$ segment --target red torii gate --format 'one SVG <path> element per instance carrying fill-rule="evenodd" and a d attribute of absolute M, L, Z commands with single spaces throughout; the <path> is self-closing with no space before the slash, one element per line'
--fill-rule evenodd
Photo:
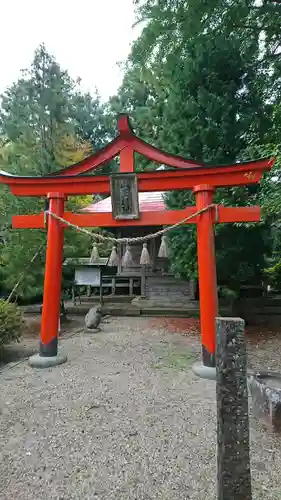
<path fill-rule="evenodd" d="M 209 166 L 166 153 L 148 144 L 136 136 L 132 130 L 127 115 L 121 115 L 118 122 L 119 135 L 105 147 L 78 163 L 46 176 L 38 177 L 23 177 L 0 172 L 0 182 L 9 186 L 12 193 L 17 196 L 31 196 L 48 198 L 50 212 L 80 227 L 157 226 L 172 225 L 212 204 L 215 188 L 259 183 L 264 171 L 269 170 L 274 162 L 274 158 L 223 166 Z M 192 189 L 196 199 L 196 207 L 188 207 L 182 210 L 167 210 L 160 212 L 141 212 L 137 220 L 115 220 L 110 213 L 84 214 L 75 214 L 64 211 L 65 200 L 71 195 L 98 194 L 111 194 L 110 175 L 87 175 L 88 171 L 96 170 L 120 154 L 120 173 L 134 173 L 134 155 L 135 151 L 154 162 L 170 166 L 171 170 L 137 173 L 138 190 L 142 192 L 147 191 L 166 191 Z M 215 339 L 215 318 L 218 314 L 218 305 L 214 237 L 214 224 L 236 222 L 260 222 L 260 207 L 226 207 L 218 205 L 214 206 L 187 222 L 197 224 L 197 236 L 200 306 L 201 331 L 203 354 L 203 367 L 214 367 Z M 47 244 L 42 317 L 39 354 L 30 359 L 30 364 L 38 367 L 55 365 L 65 361 L 66 357 L 58 354 L 58 338 L 63 252 L 63 244 L 65 224 L 48 214 L 47 219 Z M 33 215 L 17 215 L 12 218 L 12 228 L 46 228 L 45 213 Z"/>

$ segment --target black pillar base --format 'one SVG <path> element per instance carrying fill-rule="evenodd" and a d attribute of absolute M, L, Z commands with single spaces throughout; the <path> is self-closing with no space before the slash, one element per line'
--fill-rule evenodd
<path fill-rule="evenodd" d="M 213 353 L 209 353 L 205 346 L 203 344 L 202 346 L 202 361 L 204 366 L 210 367 L 214 367 L 216 366 L 215 359 L 215 354 Z"/>
<path fill-rule="evenodd" d="M 67 360 L 67 356 L 59 352 L 58 351 L 58 341 L 57 337 L 47 344 L 43 344 L 40 340 L 40 347 L 39 354 L 32 355 L 29 359 L 29 366 L 36 368 L 47 368 L 62 364 Z"/>
<path fill-rule="evenodd" d="M 202 361 L 198 362 L 193 365 L 193 372 L 198 376 L 205 379 L 212 380 L 216 380 L 216 372 L 215 359 L 215 355 L 208 352 L 206 348 L 202 345 Z"/>
<path fill-rule="evenodd" d="M 58 339 L 56 336 L 52 341 L 47 344 L 43 344 L 41 340 L 40 339 L 39 355 L 43 357 L 52 357 L 57 355 L 58 351 Z"/>

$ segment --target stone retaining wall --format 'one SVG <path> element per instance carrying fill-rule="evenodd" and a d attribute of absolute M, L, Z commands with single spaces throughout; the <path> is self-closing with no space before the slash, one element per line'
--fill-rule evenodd
<path fill-rule="evenodd" d="M 235 305 L 233 310 L 234 314 L 241 317 L 250 325 L 260 325 L 281 326 L 281 298 L 272 298 L 262 297 L 255 299 L 240 299 Z"/>
<path fill-rule="evenodd" d="M 173 302 L 178 301 L 184 301 L 193 300 L 195 296 L 195 292 L 193 284 L 191 281 L 186 281 L 177 279 L 173 277 L 165 276 L 159 277 L 147 277 L 146 282 L 146 297 L 149 299 L 164 299 L 169 300 Z"/>

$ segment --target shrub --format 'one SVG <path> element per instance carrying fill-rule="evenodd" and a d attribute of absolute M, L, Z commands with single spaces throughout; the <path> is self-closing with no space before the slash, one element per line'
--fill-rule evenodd
<path fill-rule="evenodd" d="M 265 274 L 266 274 L 269 280 L 271 285 L 276 289 L 274 290 L 280 291 L 281 289 L 281 261 L 279 260 L 273 264 L 272 267 L 271 267 L 265 270 Z"/>
<path fill-rule="evenodd" d="M 20 309 L 16 305 L 8 302 L 0 298 L 0 350 L 6 345 L 13 341 L 18 341 L 20 337 L 23 323 L 22 315 Z"/>
<path fill-rule="evenodd" d="M 234 290 L 226 286 L 221 286 L 223 287 L 219 287 L 219 292 L 220 296 L 226 300 L 228 304 L 233 305 L 233 304 L 236 300 L 238 298 L 239 294 L 237 291 L 238 290 Z"/>

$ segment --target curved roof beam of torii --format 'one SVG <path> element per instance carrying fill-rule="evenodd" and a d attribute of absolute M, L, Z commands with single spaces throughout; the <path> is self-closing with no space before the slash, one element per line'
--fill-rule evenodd
<path fill-rule="evenodd" d="M 105 147 L 82 161 L 73 165 L 44 176 L 16 176 L 0 170 L 0 183 L 12 185 L 17 195 L 24 195 L 28 192 L 32 192 L 31 196 L 44 196 L 54 185 L 57 190 L 63 185 L 68 194 L 79 194 L 88 192 L 83 183 L 94 183 L 89 193 L 97 192 L 110 193 L 109 176 L 101 175 L 82 175 L 103 165 L 128 148 L 141 154 L 151 160 L 175 168 L 171 170 L 138 173 L 139 183 L 144 182 L 143 191 L 152 191 L 167 190 L 167 181 L 169 189 L 183 189 L 190 189 L 196 181 L 211 182 L 218 186 L 258 183 L 263 172 L 270 169 L 275 162 L 275 158 L 266 158 L 229 165 L 215 165 L 201 164 L 191 160 L 186 160 L 179 156 L 171 155 L 161 151 L 135 136 L 130 126 L 128 115 L 121 115 L 118 122 L 119 135 Z M 26 191 L 25 187 L 30 185 L 35 183 L 38 189 Z M 73 189 L 69 189 L 69 183 L 75 182 Z M 229 178 L 229 174 L 235 174 L 236 178 Z M 237 175 L 243 176 L 242 181 L 237 179 Z M 101 191 L 95 191 L 98 184 Z M 151 185 L 152 178 L 154 183 L 152 189 Z M 223 180 L 220 174 L 225 174 Z M 226 174 L 228 178 L 226 183 Z"/>
<path fill-rule="evenodd" d="M 138 138 L 134 133 L 129 121 L 129 117 L 123 113 L 118 120 L 118 126 L 119 134 L 116 138 L 103 148 L 95 153 L 89 156 L 80 162 L 59 170 L 48 175 L 52 176 L 56 175 L 61 176 L 80 175 L 90 171 L 95 170 L 111 160 L 118 155 L 121 151 L 127 147 L 144 156 L 152 161 L 172 167 L 177 168 L 188 168 L 204 166 L 205 165 L 192 160 L 187 160 L 179 156 L 166 153 Z"/>

